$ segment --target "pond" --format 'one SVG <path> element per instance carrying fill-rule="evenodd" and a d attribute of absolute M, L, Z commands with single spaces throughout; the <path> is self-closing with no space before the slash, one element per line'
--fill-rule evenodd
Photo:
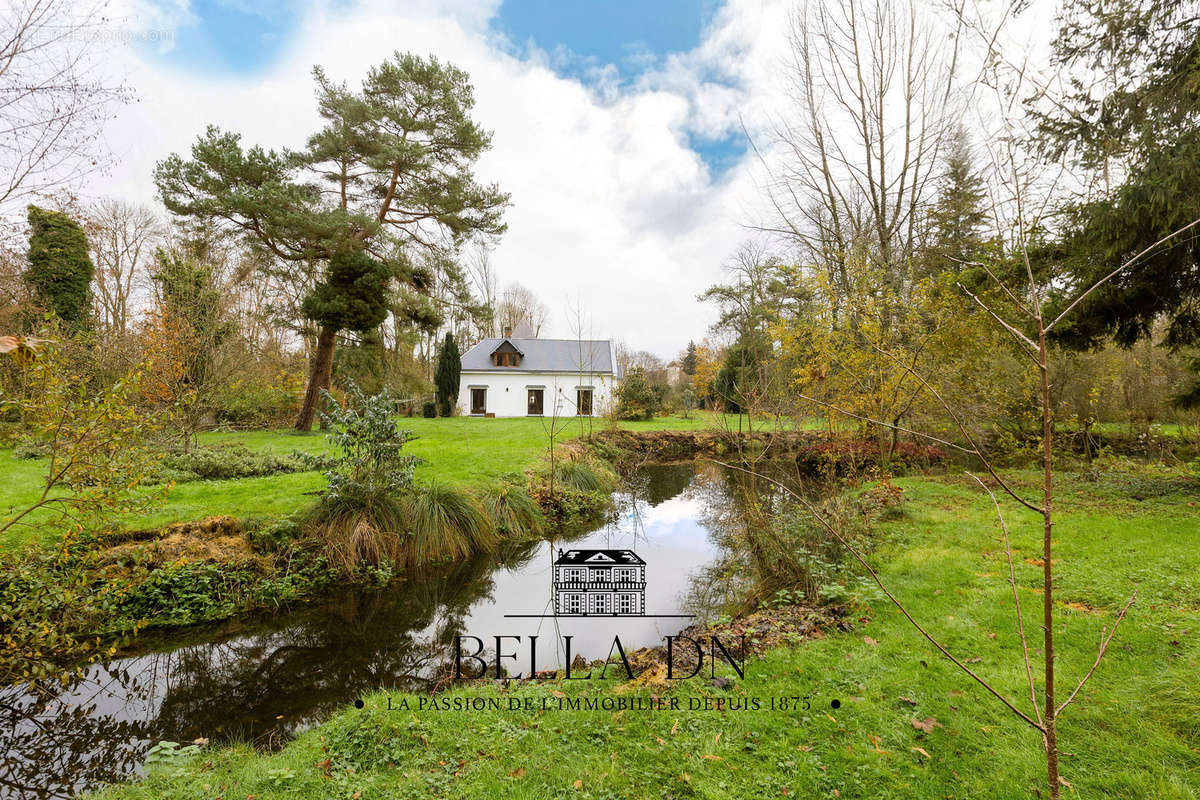
<path fill-rule="evenodd" d="M 237 740 L 272 748 L 367 692 L 384 687 L 426 689 L 451 663 L 458 634 L 477 636 L 491 649 L 494 635 L 521 636 L 520 659 L 505 664 L 513 674 L 529 669 L 528 637 L 538 635 L 537 670 L 564 667 L 563 636 L 571 636 L 572 653 L 591 659 L 606 657 L 615 634 L 627 650 L 658 645 L 690 624 L 684 601 L 694 577 L 719 556 L 711 503 L 736 479 L 712 466 L 685 464 L 642 466 L 616 496 L 616 511 L 604 525 L 567 541 L 527 543 L 371 591 L 348 590 L 331 600 L 263 617 L 142 638 L 139 650 L 88 668 L 80 678 L 53 694 L 34 695 L 19 686 L 0 690 L 0 745 L 6 753 L 0 768 L 0 799 L 67 797 L 101 783 L 118 781 L 137 773 L 149 746 L 162 739 L 185 743 L 203 737 L 214 743 Z M 554 617 L 554 562 L 561 554 L 632 550 L 645 564 L 644 614 Z M 463 653 L 475 652 L 469 639 Z"/>

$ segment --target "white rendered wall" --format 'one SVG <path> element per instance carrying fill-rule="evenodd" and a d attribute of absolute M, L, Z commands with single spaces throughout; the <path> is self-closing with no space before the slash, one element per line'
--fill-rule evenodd
<path fill-rule="evenodd" d="M 576 388 L 580 386 L 593 388 L 593 416 L 601 416 L 607 412 L 611 401 L 614 379 L 611 374 L 525 372 L 515 369 L 511 372 L 488 371 L 484 372 L 461 372 L 458 402 L 459 412 L 463 415 L 470 415 L 471 387 L 487 387 L 486 411 L 498 417 L 528 417 L 528 388 L 543 388 L 543 416 L 550 416 L 555 413 L 551 403 L 558 400 L 558 416 L 576 416 Z"/>

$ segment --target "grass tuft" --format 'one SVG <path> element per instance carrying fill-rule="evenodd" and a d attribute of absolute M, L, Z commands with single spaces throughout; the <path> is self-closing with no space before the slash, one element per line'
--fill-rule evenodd
<path fill-rule="evenodd" d="M 545 531 L 545 521 L 543 513 L 535 500 L 519 485 L 504 483 L 485 500 L 485 507 L 498 534 L 508 537 L 541 537 Z"/>
<path fill-rule="evenodd" d="M 609 470 L 581 461 L 566 461 L 557 465 L 555 469 L 555 477 L 556 481 L 578 491 L 584 492 L 607 493 L 615 489 L 617 482 L 616 476 Z"/>
<path fill-rule="evenodd" d="M 404 509 L 401 503 L 391 497 L 374 498 L 370 504 L 359 506 L 330 499 L 323 500 L 314 508 L 307 521 L 307 529 L 322 542 L 330 566 L 343 574 L 352 574 L 364 565 L 378 566 L 403 560 L 405 548 L 403 538 L 405 527 Z"/>
<path fill-rule="evenodd" d="M 474 553 L 493 549 L 500 542 L 495 527 L 482 506 L 472 495 L 461 489 L 443 484 L 435 483 L 415 488 L 403 501 L 406 540 L 405 546 L 408 565 L 420 565 L 439 560 L 465 558 Z"/>

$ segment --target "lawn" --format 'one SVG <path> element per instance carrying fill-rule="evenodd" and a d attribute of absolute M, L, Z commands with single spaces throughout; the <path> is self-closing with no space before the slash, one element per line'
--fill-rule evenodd
<path fill-rule="evenodd" d="M 463 485 L 485 485 L 506 474 L 518 473 L 538 463 L 547 453 L 550 420 L 523 418 L 492 419 L 456 417 L 443 419 L 401 418 L 398 425 L 416 435 L 406 450 L 426 460 L 417 470 L 417 479 Z M 246 479 L 190 482 L 177 485 L 169 494 L 165 504 L 149 513 L 125 518 L 121 524 L 134 530 L 217 515 L 241 517 L 286 515 L 313 502 L 311 494 L 324 488 L 323 478 L 314 471 Z M 268 431 L 210 432 L 199 434 L 201 445 L 241 444 L 253 450 L 286 454 L 296 451 L 322 453 L 330 447 L 320 431 L 304 434 L 289 430 Z M 45 460 L 14 460 L 11 450 L 0 450 L 0 485 L 5 489 L 0 514 L 29 505 L 40 495 L 46 469 Z M 618 424 L 631 430 L 692 430 L 723 427 L 738 431 L 739 417 L 694 411 L 687 419 L 675 416 Z M 52 539 L 58 532 L 52 529 L 21 526 L 8 530 L 0 540 L 0 547 L 11 548 L 26 542 Z M 610 423 L 604 420 L 559 420 L 558 442 L 570 439 L 590 430 L 601 430 Z"/>
<path fill-rule="evenodd" d="M 246 747 L 213 750 L 137 784 L 101 793 L 108 800 L 217 797 L 294 798 L 584 798 L 1017 798 L 1044 797 L 1044 764 L 1037 735 L 938 655 L 887 603 L 864 594 L 853 612 L 854 630 L 827 629 L 825 638 L 778 648 L 748 665 L 746 677 L 725 690 L 695 679 L 655 693 L 680 700 L 680 711 L 430 711 L 387 711 L 417 696 L 380 692 L 302 736 L 276 755 L 261 755 Z M 1169 478 L 1127 480 L 1118 475 L 1094 481 L 1065 480 L 1058 528 L 1060 687 L 1068 690 L 1092 662 L 1101 633 L 1134 588 L 1139 597 L 1100 668 L 1060 724 L 1065 797 L 1197 798 L 1200 792 L 1200 521 L 1195 484 Z M 883 578 L 952 650 L 1027 709 L 1006 565 L 990 502 L 963 479 L 904 478 L 905 514 L 881 525 L 882 544 L 872 557 Z M 500 689 L 491 685 L 454 689 L 449 698 L 528 698 L 555 706 L 563 698 L 650 698 L 649 689 L 619 690 L 614 682 L 561 681 Z M 1026 625 L 1037 635 L 1039 568 L 1030 563 L 1040 548 L 1035 519 L 1010 511 Z M 761 699 L 812 694 L 809 710 L 688 711 L 688 701 Z M 1032 491 L 1037 475 L 1019 472 L 1013 477 Z"/>

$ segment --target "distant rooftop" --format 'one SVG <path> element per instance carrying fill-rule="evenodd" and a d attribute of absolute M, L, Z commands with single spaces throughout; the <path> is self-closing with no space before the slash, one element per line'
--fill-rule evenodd
<path fill-rule="evenodd" d="M 462 354 L 461 365 L 462 371 L 479 372 L 564 372 L 611 373 L 618 377 L 615 367 L 612 343 L 607 340 L 543 339 L 510 337 L 484 339 Z M 522 356 L 519 366 L 514 367 L 493 365 L 491 357 L 492 353 L 506 342 L 510 343 Z"/>

